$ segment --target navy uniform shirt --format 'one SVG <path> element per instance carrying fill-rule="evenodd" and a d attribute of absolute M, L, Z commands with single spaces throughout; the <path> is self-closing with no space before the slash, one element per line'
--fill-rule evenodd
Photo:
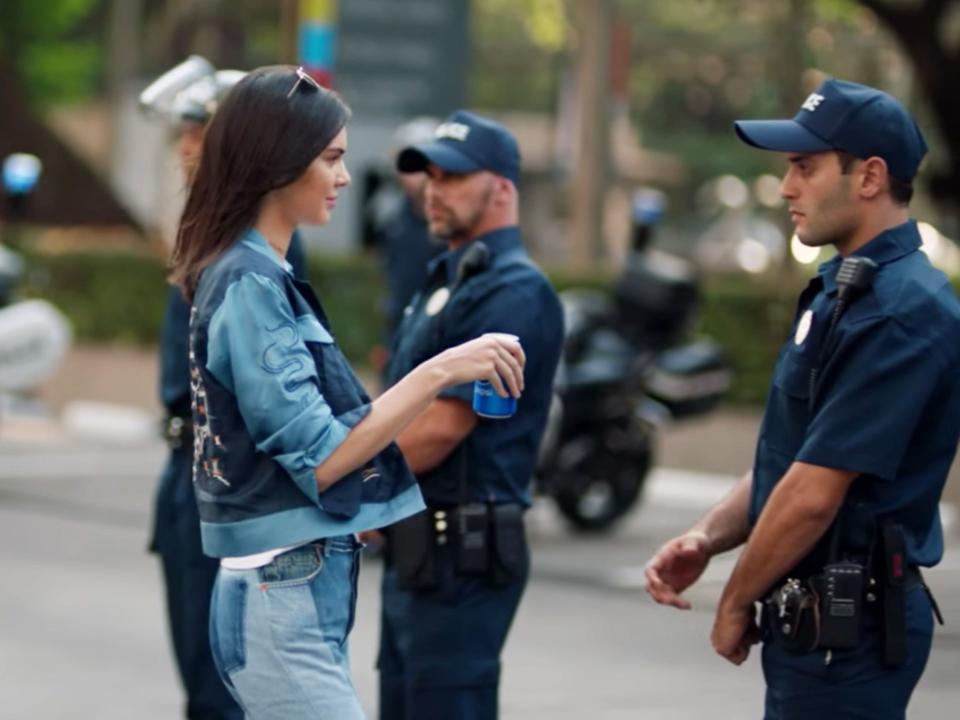
<path fill-rule="evenodd" d="M 388 374 L 389 383 L 394 383 L 424 361 L 446 349 L 493 331 L 517 335 L 526 355 L 525 388 L 515 415 L 508 419 L 478 418 L 478 425 L 439 467 L 418 477 L 428 505 L 453 505 L 463 501 L 486 501 L 530 505 L 529 485 L 552 396 L 553 382 L 563 343 L 563 321 L 561 305 L 551 284 L 524 252 L 518 227 L 496 230 L 474 240 L 485 244 L 491 253 L 487 266 L 455 289 L 458 265 L 470 245 L 453 252 L 447 251 L 429 264 L 427 285 L 412 301 L 396 334 Z M 456 398 L 472 405 L 473 383 L 444 390 L 440 397 Z M 454 291 L 442 309 L 437 309 L 438 290 L 441 297 L 445 289 Z M 465 473 L 467 497 L 461 497 L 460 472 Z"/>
<path fill-rule="evenodd" d="M 188 355 L 189 323 L 190 307 L 185 301 L 179 289 L 171 287 L 168 291 L 167 305 L 161 334 L 160 351 L 160 397 L 168 415 L 188 418 L 191 414 L 190 405 L 190 389 Z M 297 279 L 307 280 L 307 267 L 305 254 L 299 234 L 295 230 L 288 251 L 287 258 Z"/>
<path fill-rule="evenodd" d="M 960 433 L 960 305 L 946 277 L 928 262 L 915 223 L 911 221 L 882 233 L 853 254 L 871 259 L 880 266 L 870 289 L 852 301 L 828 342 L 824 336 L 838 296 L 835 277 L 842 258 L 836 257 L 823 265 L 800 298 L 794 332 L 779 356 L 768 398 L 755 460 L 750 520 L 754 523 L 778 481 L 794 461 L 861 473 L 852 485 L 839 515 L 842 552 L 863 557 L 867 553 L 877 521 L 885 518 L 902 524 L 906 532 L 908 563 L 930 567 L 942 559 L 943 543 L 938 504 Z M 810 406 L 810 374 L 826 342 L 811 410 Z M 821 560 L 826 546 L 824 538 L 818 550 Z"/>

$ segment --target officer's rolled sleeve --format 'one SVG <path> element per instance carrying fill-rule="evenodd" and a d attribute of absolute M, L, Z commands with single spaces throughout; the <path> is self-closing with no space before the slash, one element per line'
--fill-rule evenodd
<path fill-rule="evenodd" d="M 522 346 L 532 348 L 540 336 L 540 326 L 537 318 L 530 308 L 542 307 L 537 300 L 513 288 L 501 287 L 498 293 L 489 296 L 464 312 L 449 312 L 450 317 L 456 318 L 455 324 L 448 329 L 448 348 L 467 342 L 487 333 L 503 333 L 517 336 Z M 472 405 L 473 393 L 473 383 L 466 383 L 448 388 L 440 393 L 440 397 L 455 398 Z"/>
<path fill-rule="evenodd" d="M 854 327 L 843 337 L 823 372 L 814 413 L 796 459 L 803 462 L 872 475 L 888 480 L 894 479 L 913 433 L 941 374 L 942 361 L 928 340 L 913 333 L 891 317 Z"/>
<path fill-rule="evenodd" d="M 275 283 L 264 277 L 251 272 L 229 286 L 222 303 L 213 316 L 209 325 L 207 370 L 236 397 L 241 416 L 259 451 L 268 454 L 284 468 L 302 491 L 314 502 L 318 502 L 318 490 L 314 470 L 327 459 L 342 442 L 359 419 L 355 410 L 350 417 L 337 418 L 324 398 L 314 360 L 306 346 L 302 332 L 287 300 Z"/>

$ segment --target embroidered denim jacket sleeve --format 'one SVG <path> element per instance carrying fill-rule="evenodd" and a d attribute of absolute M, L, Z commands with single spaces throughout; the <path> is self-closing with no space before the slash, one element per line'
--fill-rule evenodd
<path fill-rule="evenodd" d="M 240 413 L 259 451 L 268 454 L 284 468 L 298 486 L 313 502 L 318 503 L 318 491 L 314 469 L 325 461 L 348 435 L 356 419 L 335 417 L 323 394 L 316 367 L 286 296 L 271 279 L 249 272 L 230 286 L 209 324 L 207 370 L 236 397 Z"/>

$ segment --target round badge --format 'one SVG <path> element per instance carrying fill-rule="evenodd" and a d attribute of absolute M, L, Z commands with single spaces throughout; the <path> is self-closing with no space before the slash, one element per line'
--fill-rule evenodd
<path fill-rule="evenodd" d="M 425 311 L 428 316 L 434 316 L 444 308 L 450 297 L 450 290 L 446 287 L 441 287 L 434 292 L 429 298 L 425 308 Z"/>
<path fill-rule="evenodd" d="M 808 336 L 812 326 L 813 320 L 813 312 L 808 309 L 801 317 L 796 329 L 795 338 L 795 344 L 799 346 L 805 341 Z"/>

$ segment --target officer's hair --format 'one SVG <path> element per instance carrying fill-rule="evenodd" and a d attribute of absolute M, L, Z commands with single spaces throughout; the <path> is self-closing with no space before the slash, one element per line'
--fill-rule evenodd
<path fill-rule="evenodd" d="M 912 182 L 907 182 L 888 174 L 890 189 L 890 194 L 895 203 L 904 206 L 909 205 L 914 192 Z M 855 162 L 859 159 L 853 155 L 844 151 L 837 150 L 836 153 L 839 160 L 842 174 L 848 174 L 851 170 Z"/>
<path fill-rule="evenodd" d="M 171 280 L 191 301 L 201 272 L 253 226 L 266 193 L 296 181 L 344 127 L 351 111 L 337 94 L 300 79 L 294 68 L 287 66 L 271 66 L 258 69 L 248 74 L 233 87 L 220 104 L 205 132 L 200 160 L 182 214 L 172 257 Z"/>

